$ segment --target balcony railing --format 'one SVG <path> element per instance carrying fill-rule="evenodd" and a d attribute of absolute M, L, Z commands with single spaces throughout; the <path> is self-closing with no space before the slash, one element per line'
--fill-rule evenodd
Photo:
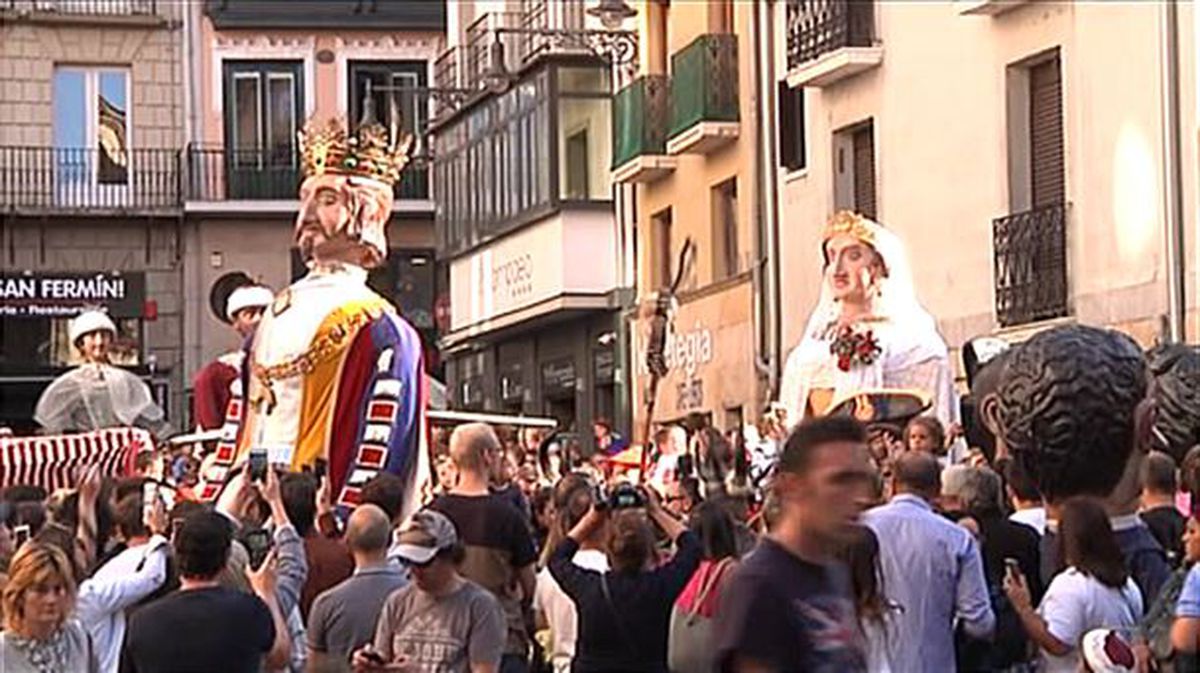
<path fill-rule="evenodd" d="M 579 31 L 585 29 L 585 9 L 583 0 L 527 0 L 521 19 L 521 28 L 536 30 L 566 30 Z M 554 49 L 581 50 L 586 53 L 586 46 L 582 43 L 575 45 L 556 43 L 547 37 L 533 34 L 522 35 L 518 43 L 520 61 L 524 63 Z"/>
<path fill-rule="evenodd" d="M 996 311 L 997 319 L 1002 328 L 1066 316 L 1069 312 L 1068 302 L 1066 236 L 1067 204 L 1057 204 L 994 219 L 993 223 Z"/>
<path fill-rule="evenodd" d="M 103 210 L 137 211 L 175 209 L 181 204 L 180 163 L 179 151 L 172 149 L 107 150 L 103 149 L 8 146 L 0 148 L 0 210 L 92 211 Z"/>
<path fill-rule="evenodd" d="M 461 47 L 455 46 L 447 49 L 437 58 L 434 64 L 434 88 L 444 90 L 465 88 L 462 78 L 462 71 L 463 65 L 462 58 L 464 51 Z M 435 118 L 455 110 L 455 105 L 448 97 L 439 96 L 433 98 L 434 107 L 433 114 Z"/>
<path fill-rule="evenodd" d="M 211 202 L 246 200 L 293 200 L 297 198 L 302 177 L 299 159 L 287 152 L 282 153 L 260 150 L 237 150 L 207 147 L 191 147 L 188 152 L 188 177 L 186 195 L 189 200 Z M 405 170 L 400 181 L 395 188 L 395 199 L 429 199 L 428 169 L 411 163 Z"/>
<path fill-rule="evenodd" d="M 874 0 L 788 0 L 786 8 L 788 69 L 792 69 L 836 50 L 848 47 L 868 47 L 874 44 Z"/>
<path fill-rule="evenodd" d="M 639 156 L 650 155 L 664 155 L 670 114 L 670 79 L 664 75 L 644 75 L 615 94 L 613 110 L 614 136 L 613 167 L 616 168 Z"/>
<path fill-rule="evenodd" d="M 520 36 L 510 34 L 498 37 L 492 32 L 499 28 L 520 28 L 523 15 L 519 12 L 490 12 L 481 16 L 467 27 L 462 48 L 465 53 L 465 67 L 462 71 L 464 88 L 475 88 L 481 85 L 482 75 L 488 68 L 493 53 L 491 47 L 495 39 L 500 39 L 505 46 L 506 68 L 510 71 L 516 70 L 515 64 L 520 63 L 518 50 L 521 43 Z"/>
<path fill-rule="evenodd" d="M 157 0 L 3 0 L 10 10 L 58 14 L 66 16 L 153 16 L 157 14 Z"/>
<path fill-rule="evenodd" d="M 686 47 L 672 56 L 672 76 L 670 100 L 670 137 L 676 136 L 701 122 L 737 122 L 739 118 L 737 36 L 732 34 L 708 34 L 699 37 Z"/>

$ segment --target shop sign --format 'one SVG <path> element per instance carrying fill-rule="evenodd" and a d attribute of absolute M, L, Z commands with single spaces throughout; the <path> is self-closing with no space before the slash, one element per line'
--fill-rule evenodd
<path fill-rule="evenodd" d="M 102 307 L 115 317 L 127 318 L 143 316 L 145 301 L 145 274 L 140 272 L 116 274 L 96 272 L 92 273 L 0 273 L 0 317 L 10 318 L 72 317 L 89 308 Z"/>
<path fill-rule="evenodd" d="M 615 380 L 615 355 L 612 349 L 606 348 L 594 352 L 594 376 L 596 384 L 601 385 L 612 384 Z"/>
<path fill-rule="evenodd" d="M 534 260 L 530 252 L 523 252 L 511 258 L 500 260 L 493 259 L 491 286 L 493 295 L 493 302 L 499 305 L 518 304 L 525 301 L 533 293 Z"/>
<path fill-rule="evenodd" d="M 518 311 L 533 310 L 531 316 L 558 309 L 546 300 L 575 295 L 595 301 L 616 286 L 615 233 L 611 213 L 578 212 L 569 214 L 563 213 L 524 227 L 450 262 L 450 331 L 481 327 L 486 331 L 494 328 L 489 322 Z"/>
<path fill-rule="evenodd" d="M 547 362 L 542 366 L 542 376 L 543 394 L 557 392 L 574 392 L 576 380 L 574 361 L 570 357 L 559 360 Z"/>
<path fill-rule="evenodd" d="M 689 378 L 693 377 L 699 367 L 712 361 L 713 357 L 713 341 L 711 331 L 697 323 L 691 331 L 681 332 L 674 332 L 668 335 L 665 351 L 666 364 L 669 370 L 682 370 Z"/>

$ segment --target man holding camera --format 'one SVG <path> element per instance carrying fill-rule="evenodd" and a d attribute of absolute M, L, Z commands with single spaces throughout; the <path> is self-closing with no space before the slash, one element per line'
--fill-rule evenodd
<path fill-rule="evenodd" d="M 550 572 L 566 594 L 574 601 L 578 615 L 578 633 L 572 669 L 576 673 L 667 672 L 667 636 L 672 605 L 700 564 L 702 549 L 696 536 L 664 510 L 653 493 L 623 483 L 598 500 L 556 549 L 549 563 Z M 572 561 L 582 542 L 595 534 L 607 522 L 610 527 L 608 550 L 610 573 L 601 573 L 575 565 Z M 676 553 L 669 562 L 655 567 L 656 536 L 651 523 L 676 544 Z"/>

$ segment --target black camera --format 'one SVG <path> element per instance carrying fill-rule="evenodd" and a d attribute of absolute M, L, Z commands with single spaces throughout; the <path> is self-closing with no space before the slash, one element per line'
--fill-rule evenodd
<path fill-rule="evenodd" d="M 640 508 L 646 506 L 646 498 L 644 493 L 638 488 L 632 484 L 623 482 L 616 485 L 606 493 L 602 491 L 598 494 L 597 503 L 610 510 Z"/>

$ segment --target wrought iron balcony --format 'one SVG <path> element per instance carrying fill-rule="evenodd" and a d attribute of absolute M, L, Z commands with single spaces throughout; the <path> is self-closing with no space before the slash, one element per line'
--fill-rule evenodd
<path fill-rule="evenodd" d="M 734 139 L 738 136 L 740 114 L 739 107 L 738 50 L 737 36 L 732 34 L 707 34 L 699 37 L 682 50 L 672 55 L 672 76 L 670 100 L 670 123 L 667 147 L 668 154 L 688 152 L 706 153 Z"/>
<path fill-rule="evenodd" d="M 648 182 L 674 170 L 677 160 L 666 155 L 666 143 L 670 114 L 670 79 L 665 75 L 644 75 L 622 89 L 614 96 L 613 111 L 613 160 L 614 180 L 625 182 Z"/>
<path fill-rule="evenodd" d="M 214 202 L 248 200 L 296 200 L 302 179 L 299 158 L 289 151 L 279 152 L 268 150 L 240 150 L 195 146 L 188 149 L 188 177 L 186 195 L 189 201 Z M 429 199 L 428 170 L 422 166 L 410 165 L 405 170 L 400 181 L 395 188 L 395 199 Z"/>
<path fill-rule="evenodd" d="M 0 210 L 29 213 L 50 212 L 60 213 L 147 212 L 179 209 L 181 204 L 180 161 L 179 151 L 172 149 L 128 149 L 124 150 L 14 146 L 0 147 Z"/>
<path fill-rule="evenodd" d="M 434 64 L 434 88 L 442 90 L 457 90 L 466 88 L 463 80 L 464 68 L 463 56 L 465 52 L 463 48 L 456 46 L 447 49 L 439 55 Z M 450 97 L 437 96 L 432 98 L 434 107 L 432 117 L 437 118 L 453 112 L 457 107 Z"/>
<path fill-rule="evenodd" d="M 791 86 L 825 86 L 879 64 L 883 57 L 877 43 L 874 27 L 875 0 L 787 0 L 786 10 L 788 81 Z"/>
<path fill-rule="evenodd" d="M 1069 315 L 1068 298 L 1066 227 L 1068 204 L 1056 204 L 994 219 L 993 227 L 996 315 L 1000 326 L 1007 327 L 1062 317 Z"/>
<path fill-rule="evenodd" d="M 151 16 L 157 15 L 157 0 L 6 0 L 7 8 L 14 11 L 35 13 L 41 15 L 57 15 L 67 17 L 91 17 L 95 16 L 112 17 Z"/>
<path fill-rule="evenodd" d="M 483 75 L 492 65 L 490 60 L 498 55 L 492 48 L 494 41 L 499 40 L 506 46 L 502 55 L 505 61 L 504 68 L 510 71 L 515 70 L 520 58 L 518 47 L 520 43 L 519 36 L 514 35 L 496 36 L 493 31 L 502 28 L 520 28 L 523 14 L 519 12 L 490 12 L 479 17 L 466 28 L 462 47 L 464 59 L 461 72 L 462 81 L 465 88 L 480 88 L 483 84 Z M 515 54 L 517 60 L 512 60 Z"/>

